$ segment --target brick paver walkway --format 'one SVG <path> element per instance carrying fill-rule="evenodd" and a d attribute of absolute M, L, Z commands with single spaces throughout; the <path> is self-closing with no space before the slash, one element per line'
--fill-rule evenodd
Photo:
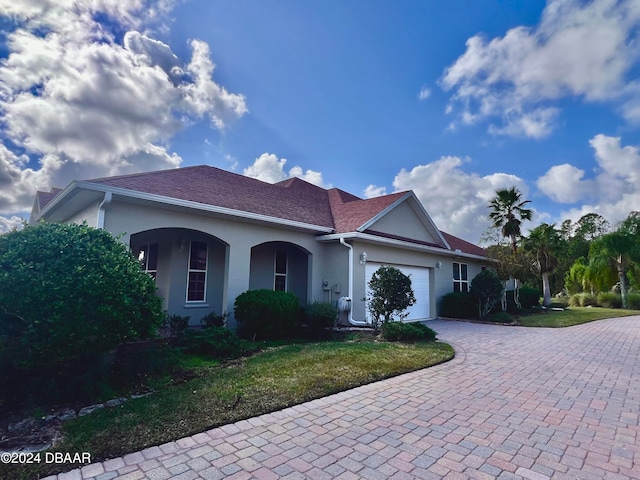
<path fill-rule="evenodd" d="M 82 479 L 278 479 L 412 479 L 416 478 L 479 479 L 640 479 L 640 317 L 628 317 L 563 329 L 531 329 L 440 321 L 428 322 L 439 334 L 439 338 L 454 345 L 458 356 L 451 362 L 212 430 L 57 476 L 57 480 Z"/>

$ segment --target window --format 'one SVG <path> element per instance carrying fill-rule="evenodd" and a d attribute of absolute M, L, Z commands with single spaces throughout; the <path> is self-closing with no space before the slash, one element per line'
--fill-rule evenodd
<path fill-rule="evenodd" d="M 275 259 L 274 290 L 279 291 L 287 291 L 287 252 L 283 250 L 277 250 L 275 254 Z"/>
<path fill-rule="evenodd" d="M 190 249 L 187 289 L 187 302 L 205 301 L 206 283 L 207 257 L 207 242 L 192 241 Z"/>
<path fill-rule="evenodd" d="M 468 265 L 454 262 L 453 265 L 453 292 L 468 292 L 469 288 L 468 275 Z"/>
<path fill-rule="evenodd" d="M 151 275 L 155 280 L 157 275 L 158 253 L 158 243 L 152 244 L 147 244 L 139 246 L 138 260 L 139 260 L 144 271 Z"/>

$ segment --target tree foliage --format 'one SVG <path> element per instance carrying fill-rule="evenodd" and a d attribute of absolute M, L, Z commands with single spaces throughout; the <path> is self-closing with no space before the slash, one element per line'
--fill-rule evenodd
<path fill-rule="evenodd" d="M 551 300 L 549 276 L 558 266 L 558 257 L 560 253 L 561 245 L 561 237 L 554 224 L 542 223 L 531 231 L 525 241 L 525 250 L 531 252 L 533 260 L 532 267 L 542 276 L 543 305 L 547 307 L 551 306 Z"/>
<path fill-rule="evenodd" d="M 368 299 L 368 306 L 375 328 L 379 328 L 380 325 L 393 320 L 395 316 L 400 320 L 407 317 L 407 308 L 413 305 L 416 301 L 409 276 L 405 275 L 397 268 L 383 265 L 377 270 L 373 274 L 368 284 L 371 293 Z"/>
<path fill-rule="evenodd" d="M 489 217 L 492 222 L 494 227 L 500 228 L 503 236 L 510 239 L 513 252 L 515 253 L 517 249 L 517 240 L 521 235 L 521 226 L 523 220 L 531 220 L 533 213 L 531 209 L 525 207 L 531 201 L 527 200 L 522 200 L 522 194 L 515 186 L 508 189 L 500 189 L 496 191 L 496 195 L 490 202 L 489 206 L 490 210 Z"/>
<path fill-rule="evenodd" d="M 162 300 L 156 294 L 156 286 L 152 278 L 144 272 L 128 248 L 106 231 L 84 225 L 51 223 L 32 226 L 0 236 L 0 307 L 6 312 L 0 324 L 0 336 L 15 349 L 15 361 L 25 367 L 70 362 L 84 357 L 109 351 L 121 343 L 151 336 L 162 320 Z"/>
<path fill-rule="evenodd" d="M 503 292 L 503 285 L 497 273 L 490 269 L 486 269 L 478 274 L 472 279 L 470 292 L 475 298 L 477 302 L 479 318 L 485 318 L 500 300 Z"/>

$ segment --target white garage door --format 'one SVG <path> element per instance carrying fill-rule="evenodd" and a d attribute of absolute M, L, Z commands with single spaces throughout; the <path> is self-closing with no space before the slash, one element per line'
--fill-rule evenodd
<path fill-rule="evenodd" d="M 429 277 L 429 272 L 428 268 L 422 267 L 398 265 L 391 265 L 398 269 L 403 273 L 410 276 L 412 287 L 416 301 L 414 305 L 408 308 L 408 315 L 404 321 L 424 320 L 430 317 Z M 372 262 L 367 262 L 365 269 L 367 297 L 371 296 L 368 288 L 368 284 L 374 272 L 383 264 Z M 367 307 L 367 319 L 370 320 L 370 315 Z"/>

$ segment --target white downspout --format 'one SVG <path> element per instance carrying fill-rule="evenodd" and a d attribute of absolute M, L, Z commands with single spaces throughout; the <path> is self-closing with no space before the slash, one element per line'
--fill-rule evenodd
<path fill-rule="evenodd" d="M 112 197 L 112 193 L 106 191 L 103 199 L 99 206 L 98 214 L 97 223 L 96 227 L 100 229 L 104 229 L 105 216 L 105 212 L 107 205 L 111 204 Z"/>
<path fill-rule="evenodd" d="M 353 247 L 346 242 L 343 237 L 340 237 L 340 243 L 349 249 L 349 254 L 348 287 L 348 295 L 351 300 L 351 308 L 348 313 L 348 319 L 349 323 L 355 326 L 369 326 L 369 324 L 366 320 L 362 321 L 354 320 L 352 316 L 353 308 Z"/>

